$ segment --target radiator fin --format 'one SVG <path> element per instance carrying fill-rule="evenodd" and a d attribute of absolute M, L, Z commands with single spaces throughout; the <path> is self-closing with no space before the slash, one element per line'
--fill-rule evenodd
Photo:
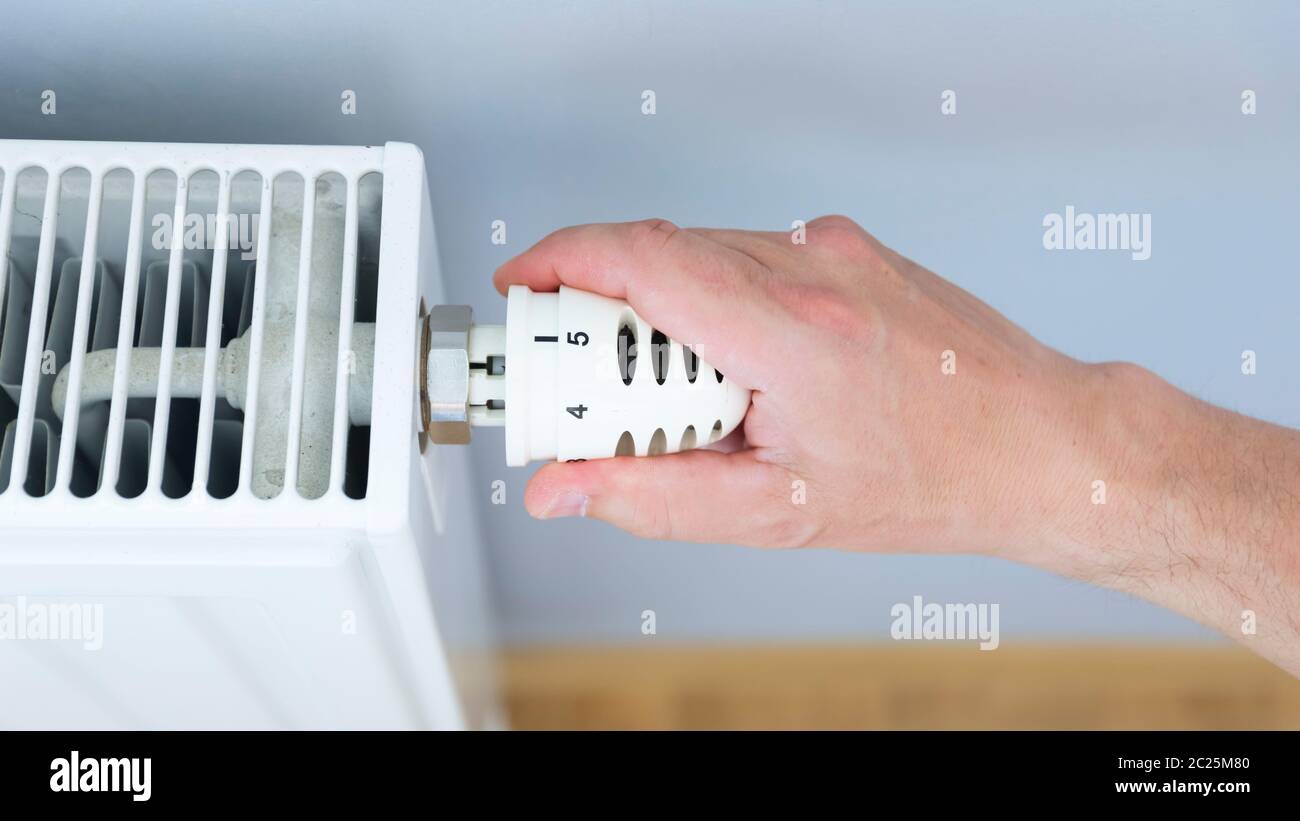
<path fill-rule="evenodd" d="M 369 428 L 352 424 L 359 400 L 350 389 L 360 373 L 368 380 L 374 364 L 354 352 L 354 322 L 375 322 L 383 185 L 376 167 L 258 167 L 237 162 L 59 164 L 60 160 L 6 164 L 0 155 L 0 493 L 171 498 L 248 496 L 274 500 L 287 488 L 301 499 L 364 498 L 368 481 Z M 243 344 L 242 367 L 231 367 L 233 349 Z"/>

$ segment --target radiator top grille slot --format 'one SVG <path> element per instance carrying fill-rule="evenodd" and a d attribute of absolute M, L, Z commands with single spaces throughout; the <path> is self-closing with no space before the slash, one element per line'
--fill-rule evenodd
<path fill-rule="evenodd" d="M 10 157 L 0 145 L 0 494 L 144 497 L 365 498 L 369 475 L 369 405 L 357 413 L 359 384 L 371 381 L 384 181 L 373 154 L 359 150 L 336 163 L 261 164 L 222 152 L 171 163 L 103 159 L 102 164 Z"/>

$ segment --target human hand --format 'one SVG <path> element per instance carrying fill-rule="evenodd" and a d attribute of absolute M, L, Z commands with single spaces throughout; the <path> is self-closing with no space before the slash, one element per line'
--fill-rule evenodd
<path fill-rule="evenodd" d="M 823 546 L 880 551 L 1003 551 L 1031 541 L 1060 509 L 1047 499 L 1082 432 L 1081 417 L 1101 377 L 1097 370 L 1050 350 L 967 293 L 890 250 L 845 217 L 824 217 L 807 224 L 804 244 L 790 234 L 677 228 L 664 221 L 574 227 L 554 233 L 497 271 L 498 289 L 519 283 L 540 291 L 569 286 L 624 299 L 651 325 L 696 350 L 702 358 L 754 393 L 738 451 L 695 451 L 652 458 L 629 457 L 545 466 L 532 478 L 524 501 L 530 513 L 543 518 L 581 514 L 603 519 L 641 536 L 775 547 Z"/>

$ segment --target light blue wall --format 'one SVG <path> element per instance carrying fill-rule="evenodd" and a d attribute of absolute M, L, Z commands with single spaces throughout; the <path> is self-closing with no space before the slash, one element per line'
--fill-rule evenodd
<path fill-rule="evenodd" d="M 1295 3 L 933 3 L 579 2 L 547 3 L 211 2 L 7 3 L 0 28 L 0 137 L 328 143 L 416 142 L 426 153 L 451 296 L 475 305 L 482 321 L 503 321 L 505 306 L 488 284 L 494 266 L 556 227 L 577 222 L 663 216 L 680 223 L 776 229 L 827 211 L 848 213 L 896 248 L 966 287 L 1048 342 L 1078 357 L 1135 359 L 1206 399 L 1283 423 L 1300 425 L 1300 267 L 1295 256 L 1300 197 L 1300 16 Z M 505 470 L 500 436 L 487 432 L 473 445 L 502 621 L 514 640 L 638 639 L 641 610 L 657 611 L 659 638 L 885 638 L 890 604 L 912 598 L 1000 603 L 1003 644 L 1038 636 L 1201 636 L 1190 623 L 1129 599 L 1011 565 L 980 559 L 751 552 L 732 547 L 641 543 L 594 522 L 534 523 L 519 508 L 527 470 Z M 1042 217 L 1071 204 L 1081 210 L 1150 212 L 1154 254 L 1144 263 L 1120 253 L 1051 253 L 1042 249 Z M 509 506 L 488 505 L 489 482 L 507 479 Z M 1258 351 L 1259 374 L 1243 378 L 1238 365 L 1243 348 Z M 939 116 L 939 94 L 957 90 L 958 116 Z M 357 91 L 359 115 L 340 115 L 341 90 Z M 509 245 L 490 244 L 493 219 L 507 220 Z M 43 89 L 57 90 L 58 114 L 39 114 Z M 1242 89 L 1258 93 L 1258 115 L 1240 114 Z M 658 114 L 640 114 L 641 90 L 656 90 Z"/>

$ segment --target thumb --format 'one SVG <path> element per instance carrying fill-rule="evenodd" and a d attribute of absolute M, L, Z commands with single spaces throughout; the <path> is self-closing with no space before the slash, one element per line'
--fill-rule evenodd
<path fill-rule="evenodd" d="M 780 547 L 806 545 L 818 529 L 807 506 L 792 503 L 792 476 L 784 468 L 755 459 L 755 450 L 726 453 L 698 450 L 652 457 L 620 457 L 577 463 L 557 463 L 544 466 L 532 477 L 525 494 L 525 506 L 531 515 L 543 519 L 580 515 L 600 519 L 643 538 Z"/>

